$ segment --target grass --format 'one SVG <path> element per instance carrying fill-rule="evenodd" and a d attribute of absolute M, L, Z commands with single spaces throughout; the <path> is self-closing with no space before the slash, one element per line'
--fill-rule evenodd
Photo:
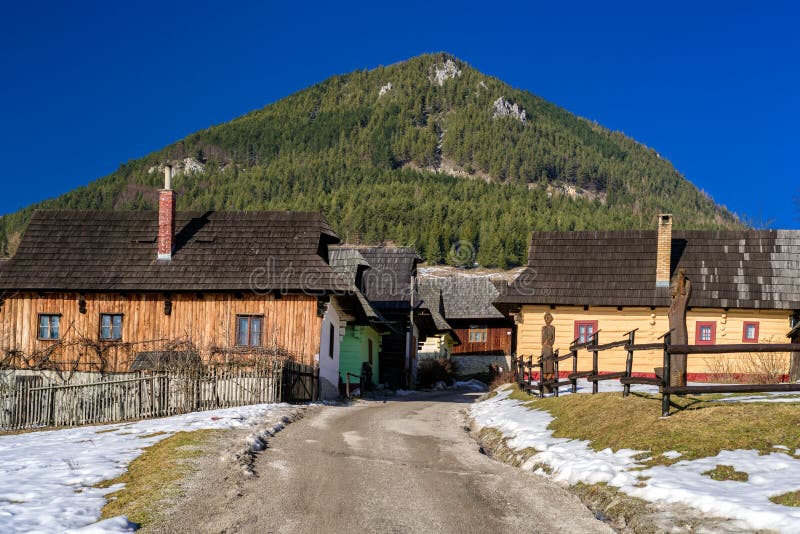
<path fill-rule="evenodd" d="M 800 491 L 794 491 L 787 493 L 771 497 L 770 496 L 770 501 L 777 504 L 785 506 L 796 507 L 800 507 Z"/>
<path fill-rule="evenodd" d="M 749 475 L 745 472 L 736 471 L 734 467 L 729 465 L 717 464 L 714 469 L 703 472 L 702 475 L 708 476 L 713 479 L 719 481 L 731 480 L 734 481 L 739 481 L 743 482 L 749 480 Z"/>
<path fill-rule="evenodd" d="M 700 396 L 673 396 L 673 413 L 669 418 L 661 419 L 660 397 L 634 393 L 625 399 L 618 393 L 583 394 L 541 399 L 530 396 L 515 388 L 510 397 L 525 402 L 529 407 L 548 411 L 554 418 L 549 427 L 556 437 L 588 440 L 596 451 L 610 448 L 615 451 L 624 448 L 651 452 L 652 459 L 646 465 L 662 464 L 667 465 L 680 461 L 714 456 L 723 450 L 752 449 L 765 454 L 773 452 L 773 445 L 796 446 L 800 440 L 800 411 L 796 405 L 783 403 L 718 403 Z M 682 453 L 681 458 L 671 459 L 660 455 L 670 449 Z"/>
<path fill-rule="evenodd" d="M 167 499 L 181 495 L 177 482 L 192 470 L 188 460 L 203 455 L 205 446 L 221 432 L 217 430 L 201 430 L 190 432 L 179 432 L 145 449 L 143 453 L 131 463 L 127 471 L 118 477 L 101 483 L 97 487 L 109 487 L 123 482 L 125 487 L 108 495 L 109 500 L 102 511 L 103 519 L 124 514 L 132 522 L 144 525 L 157 521 L 164 512 L 158 504 Z"/>

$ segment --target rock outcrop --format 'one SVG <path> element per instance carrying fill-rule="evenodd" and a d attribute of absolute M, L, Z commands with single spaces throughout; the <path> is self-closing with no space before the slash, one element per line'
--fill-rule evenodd
<path fill-rule="evenodd" d="M 506 117 L 511 117 L 515 118 L 525 125 L 527 119 L 525 110 L 515 103 L 513 104 L 501 96 L 493 102 L 493 118 Z"/>
<path fill-rule="evenodd" d="M 462 72 L 457 66 L 455 62 L 451 59 L 448 59 L 442 63 L 438 62 L 432 65 L 429 78 L 431 82 L 443 86 L 445 81 L 449 79 L 453 79 L 459 76 L 461 76 Z"/>

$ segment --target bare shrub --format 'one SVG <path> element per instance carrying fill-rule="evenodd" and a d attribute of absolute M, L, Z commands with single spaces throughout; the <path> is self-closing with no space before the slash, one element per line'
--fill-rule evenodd
<path fill-rule="evenodd" d="M 765 384 L 780 383 L 788 373 L 788 361 L 784 354 L 778 353 L 747 353 L 736 358 L 724 354 L 711 356 L 705 359 L 706 367 L 710 381 L 727 383 L 742 382 Z"/>
<path fill-rule="evenodd" d="M 417 381 L 419 386 L 424 387 L 430 387 L 441 381 L 448 385 L 452 385 L 454 381 L 454 377 L 456 369 L 455 363 L 451 360 L 443 359 L 425 360 L 419 363 L 417 374 Z"/>

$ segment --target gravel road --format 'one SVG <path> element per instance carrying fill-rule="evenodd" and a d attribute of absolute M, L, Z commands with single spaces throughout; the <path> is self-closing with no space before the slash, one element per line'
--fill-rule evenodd
<path fill-rule="evenodd" d="M 269 449 L 258 455 L 255 464 L 256 478 L 206 473 L 174 511 L 168 524 L 148 530 L 176 532 L 216 532 L 321 533 L 349 532 L 386 533 L 501 533 L 612 532 L 608 526 L 596 520 L 575 496 L 553 482 L 487 458 L 464 429 L 466 404 L 475 401 L 475 392 L 422 393 L 385 402 L 363 401 L 351 406 L 319 406 L 308 409 L 304 418 L 290 425 L 270 441 Z"/>

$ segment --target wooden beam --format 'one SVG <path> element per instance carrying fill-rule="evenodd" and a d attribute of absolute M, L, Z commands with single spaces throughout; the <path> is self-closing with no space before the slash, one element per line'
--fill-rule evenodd
<path fill-rule="evenodd" d="M 767 392 L 800 392 L 800 384 L 792 383 L 784 383 L 780 384 L 720 384 L 716 385 L 672 387 L 666 388 L 666 393 L 677 394 L 691 394 L 714 393 L 733 393 L 746 392 L 750 393 Z"/>
<path fill-rule="evenodd" d="M 713 345 L 669 345 L 666 351 L 670 354 L 716 354 L 757 352 L 761 353 L 766 352 L 789 352 L 800 351 L 800 344 L 735 344 Z"/>

